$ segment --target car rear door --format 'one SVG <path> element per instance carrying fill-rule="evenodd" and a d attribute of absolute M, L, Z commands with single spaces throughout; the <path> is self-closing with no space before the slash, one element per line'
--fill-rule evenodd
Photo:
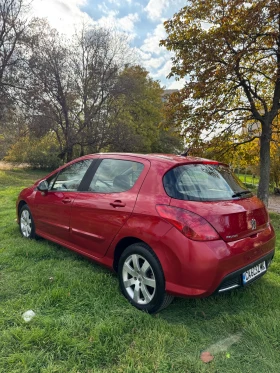
<path fill-rule="evenodd" d="M 148 172 L 150 165 L 149 161 L 141 158 L 133 157 L 113 157 L 108 155 L 99 160 L 99 164 L 85 190 L 79 193 L 73 203 L 72 210 L 70 228 L 72 242 L 76 245 L 83 251 L 97 257 L 103 257 L 112 241 L 131 214 L 133 210 L 140 188 Z"/>
<path fill-rule="evenodd" d="M 93 161 L 93 159 L 85 159 L 74 163 L 64 168 L 57 173 L 53 175 L 47 180 L 49 184 L 49 190 L 46 192 L 42 192 L 37 190 L 32 207 L 32 212 L 34 217 L 37 233 L 60 241 L 69 241 L 69 229 L 71 210 L 72 205 L 78 193 L 78 189 L 84 177 Z"/>

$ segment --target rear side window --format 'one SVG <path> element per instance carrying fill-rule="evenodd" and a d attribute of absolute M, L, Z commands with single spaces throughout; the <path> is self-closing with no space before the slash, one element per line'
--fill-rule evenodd
<path fill-rule="evenodd" d="M 144 167 L 142 163 L 131 161 L 112 159 L 103 159 L 96 172 L 89 187 L 89 191 L 93 192 L 102 193 L 110 193 L 123 192 L 128 190 L 132 188 L 138 179 Z"/>
<path fill-rule="evenodd" d="M 246 190 L 242 184 L 235 176 L 228 167 L 222 165 L 198 164 L 191 164 L 179 166 L 167 172 L 163 178 L 163 182 L 166 193 L 173 198 L 182 200 L 199 201 L 206 201 L 229 200 L 244 197 L 250 197 L 252 193 Z"/>

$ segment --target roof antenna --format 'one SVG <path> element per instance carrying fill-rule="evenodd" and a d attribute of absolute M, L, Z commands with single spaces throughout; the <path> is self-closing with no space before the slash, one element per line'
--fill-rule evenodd
<path fill-rule="evenodd" d="M 190 148 L 185 148 L 185 151 L 181 154 L 179 155 L 184 156 L 188 156 L 188 154 L 190 150 Z"/>

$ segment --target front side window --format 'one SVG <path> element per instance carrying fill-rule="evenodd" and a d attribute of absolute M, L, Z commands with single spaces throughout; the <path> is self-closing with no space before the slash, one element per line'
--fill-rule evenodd
<path fill-rule="evenodd" d="M 171 197 L 182 200 L 201 201 L 231 200 L 236 198 L 245 197 L 250 197 L 252 193 L 246 190 L 242 184 L 235 176 L 228 167 L 222 165 L 202 164 L 191 164 L 187 165 L 182 165 L 168 171 L 163 178 L 163 182 L 166 193 Z"/>
<path fill-rule="evenodd" d="M 57 179 L 55 181 L 52 186 L 50 184 L 51 190 L 60 191 L 77 191 L 80 184 L 85 174 L 89 167 L 92 162 L 92 159 L 88 159 L 86 160 L 80 161 L 68 166 L 59 172 Z"/>
<path fill-rule="evenodd" d="M 57 173 L 55 173 L 55 174 L 51 176 L 47 179 L 46 178 L 46 182 L 48 183 L 48 190 L 51 190 L 56 179 L 57 175 Z"/>
<path fill-rule="evenodd" d="M 110 193 L 123 192 L 128 190 L 132 188 L 136 182 L 140 175 L 144 167 L 142 163 L 131 161 L 112 159 L 103 159 L 96 172 L 89 187 L 89 191 L 93 192 L 104 193 Z"/>

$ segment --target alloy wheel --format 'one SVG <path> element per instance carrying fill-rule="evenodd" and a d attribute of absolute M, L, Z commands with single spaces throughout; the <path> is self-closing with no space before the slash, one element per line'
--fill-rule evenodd
<path fill-rule="evenodd" d="M 140 305 L 145 305 L 151 302 L 155 294 L 156 290 L 156 282 L 154 273 L 152 268 L 149 262 L 145 258 L 138 254 L 132 254 L 126 258 L 122 270 L 122 278 L 124 286 L 130 298 L 136 303 Z"/>
<path fill-rule="evenodd" d="M 27 238 L 29 238 L 31 234 L 32 228 L 32 222 L 30 212 L 26 209 L 24 209 L 21 214 L 20 223 L 22 235 Z"/>

